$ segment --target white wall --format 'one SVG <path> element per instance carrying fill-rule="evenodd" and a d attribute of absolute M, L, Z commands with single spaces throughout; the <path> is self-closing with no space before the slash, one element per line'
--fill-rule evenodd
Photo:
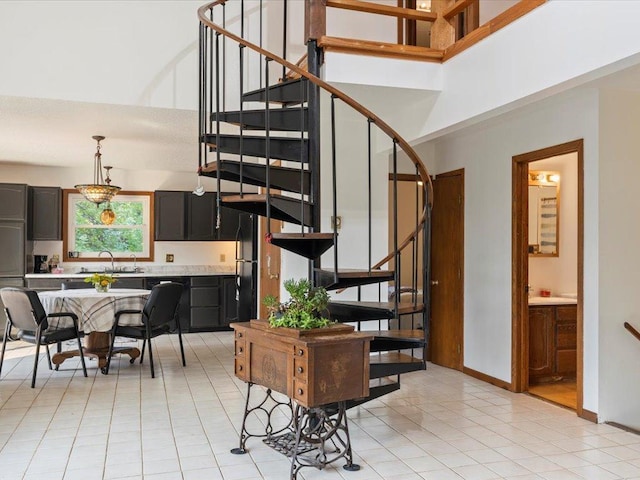
<path fill-rule="evenodd" d="M 637 300 L 640 289 L 640 253 L 640 223 L 637 218 L 640 207 L 640 198 L 637 194 L 640 174 L 640 139 L 637 133 L 637 126 L 640 121 L 640 95 L 615 91 L 602 91 L 600 121 L 601 128 L 600 153 L 602 164 L 600 175 L 600 204 L 601 212 L 599 226 L 599 274 L 600 278 L 599 301 L 599 334 L 601 381 L 599 418 L 609 420 L 640 429 L 640 411 L 637 400 L 640 395 L 640 371 L 637 367 L 640 356 L 640 343 L 622 327 L 625 320 L 640 330 L 640 307 Z"/>
<path fill-rule="evenodd" d="M 188 109 L 197 109 L 198 23 L 196 9 L 205 2 L 198 0 L 177 1 L 114 2 L 110 1 L 32 1 L 28 2 L 14 1 L 0 2 L 0 30 L 2 37 L 0 52 L 3 74 L 0 78 L 0 95 L 57 99 L 90 102 Z M 49 73 L 43 78 L 42 71 Z"/>
<path fill-rule="evenodd" d="M 557 237 L 559 241 L 559 255 L 555 257 L 543 257 L 529 256 L 529 284 L 533 289 L 534 294 L 538 295 L 541 288 L 550 289 L 553 297 L 565 293 L 577 293 L 577 236 L 578 232 L 577 217 L 578 213 L 577 208 L 578 183 L 577 174 L 577 155 L 572 153 L 530 163 L 529 170 L 537 170 L 556 171 L 560 173 L 559 200 L 559 233 Z"/>
<path fill-rule="evenodd" d="M 437 173 L 465 168 L 465 210 L 464 363 L 466 367 L 506 381 L 511 382 L 511 256 L 512 156 L 581 138 L 585 138 L 585 284 L 584 321 L 585 325 L 584 408 L 591 411 L 598 411 L 598 369 L 597 364 L 598 342 L 598 266 L 597 243 L 598 213 L 598 96 L 595 90 L 571 92 L 492 120 L 436 142 Z"/>

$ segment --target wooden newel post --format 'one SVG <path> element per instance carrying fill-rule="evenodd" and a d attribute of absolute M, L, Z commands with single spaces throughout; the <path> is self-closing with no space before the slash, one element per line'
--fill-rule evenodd
<path fill-rule="evenodd" d="M 317 40 L 326 35 L 326 0 L 306 0 L 305 5 L 305 42 L 312 40 Z"/>
<path fill-rule="evenodd" d="M 443 50 L 455 43 L 455 29 L 451 22 L 444 18 L 443 14 L 454 2 L 454 0 L 432 0 L 431 5 L 432 12 L 438 14 L 438 18 L 433 24 L 431 28 L 431 48 Z"/>

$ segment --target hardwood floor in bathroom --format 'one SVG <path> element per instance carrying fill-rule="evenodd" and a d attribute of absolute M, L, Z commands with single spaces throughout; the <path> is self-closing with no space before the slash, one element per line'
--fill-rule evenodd
<path fill-rule="evenodd" d="M 532 395 L 575 410 L 577 407 L 577 388 L 575 379 L 568 379 L 557 382 L 537 384 L 538 385 L 530 385 L 528 391 Z"/>

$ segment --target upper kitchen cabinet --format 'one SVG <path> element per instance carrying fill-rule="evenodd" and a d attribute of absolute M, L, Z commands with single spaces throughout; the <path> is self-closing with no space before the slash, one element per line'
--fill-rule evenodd
<path fill-rule="evenodd" d="M 26 219 L 27 209 L 27 184 L 12 184 L 0 183 L 0 221 L 23 221 Z"/>
<path fill-rule="evenodd" d="M 167 191 L 156 191 L 154 194 L 154 207 L 155 241 L 174 241 L 185 240 L 185 192 Z"/>
<path fill-rule="evenodd" d="M 216 231 L 217 209 L 215 192 L 207 192 L 200 196 L 195 195 L 190 192 L 166 191 L 155 191 L 155 241 L 206 241 L 223 240 L 234 241 L 238 224 L 239 211 L 223 207 L 221 209 L 221 223 L 220 232 Z"/>
<path fill-rule="evenodd" d="M 29 240 L 47 241 L 62 240 L 61 229 L 61 202 L 62 192 L 60 188 L 56 187 L 28 187 L 28 207 L 29 213 L 28 217 L 27 236 Z"/>
<path fill-rule="evenodd" d="M 206 192 L 201 197 L 187 192 L 187 231 L 186 240 L 203 241 L 217 240 L 216 223 L 217 210 L 216 207 L 216 193 Z"/>

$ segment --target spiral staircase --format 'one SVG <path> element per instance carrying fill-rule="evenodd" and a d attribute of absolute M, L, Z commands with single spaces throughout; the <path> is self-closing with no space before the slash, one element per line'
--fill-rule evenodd
<path fill-rule="evenodd" d="M 199 174 L 216 178 L 221 193 L 223 180 L 237 184 L 238 194 L 218 194 L 218 212 L 227 207 L 285 222 L 290 227 L 281 233 L 265 232 L 265 242 L 306 259 L 310 282 L 349 299 L 330 302 L 330 316 L 334 321 L 351 323 L 375 336 L 370 346 L 370 397 L 350 402 L 353 406 L 399 389 L 401 374 L 426 369 L 429 323 L 429 248 L 432 189 L 430 177 L 418 155 L 401 136 L 381 119 L 347 95 L 319 78 L 323 52 L 312 39 L 307 42 L 306 69 L 285 59 L 248 39 L 250 16 L 242 3 L 219 0 L 199 8 L 200 30 L 200 143 Z M 361 212 L 366 224 L 359 223 L 362 250 L 366 250 L 367 261 L 358 268 L 342 268 L 345 258 L 338 254 L 342 234 L 336 221 L 330 222 L 326 217 L 338 218 L 340 212 L 338 178 L 341 164 L 353 160 L 343 153 L 336 137 L 342 132 L 339 115 L 345 112 L 358 118 L 367 134 L 366 141 L 355 149 L 366 154 L 360 178 L 367 183 Z M 388 193 L 376 191 L 373 177 L 380 170 L 373 165 L 379 155 L 379 144 L 373 138 L 387 138 L 390 171 L 385 172 L 384 185 L 391 184 L 389 224 L 391 252 L 376 262 L 372 260 L 376 247 L 374 197 Z M 398 194 L 398 161 L 400 154 L 412 162 L 418 192 L 416 205 L 401 205 Z M 414 209 L 416 218 L 411 233 L 401 239 L 397 222 L 399 211 Z M 259 82 L 258 88 L 247 88 L 257 77 Z M 236 8 L 232 14 L 227 11 L 233 2 Z M 227 26 L 227 18 L 235 18 L 231 25 Z"/>

